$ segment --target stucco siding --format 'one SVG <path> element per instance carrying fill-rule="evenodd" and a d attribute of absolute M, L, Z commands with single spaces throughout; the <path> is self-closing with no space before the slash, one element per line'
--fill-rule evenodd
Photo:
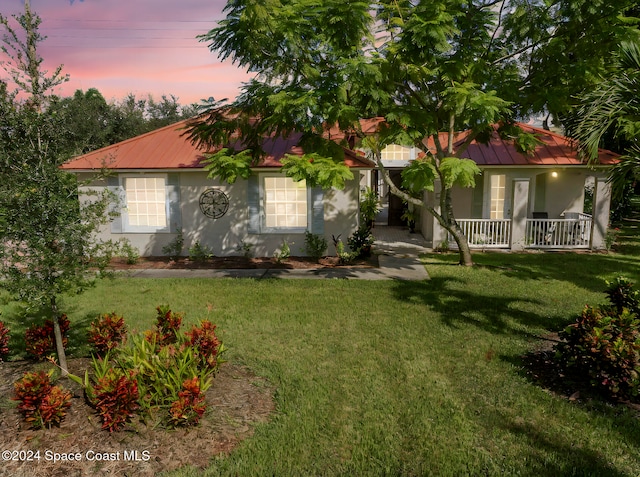
<path fill-rule="evenodd" d="M 272 256 L 287 240 L 293 255 L 304 255 L 304 233 L 249 233 L 248 181 L 240 179 L 231 185 L 208 179 L 205 172 L 197 171 L 187 171 L 178 173 L 180 222 L 184 239 L 183 255 L 187 255 L 189 248 L 197 242 L 211 250 L 214 255 L 219 256 L 241 255 L 240 246 L 244 243 L 251 244 L 251 253 L 255 256 Z M 345 242 L 358 225 L 359 179 L 348 181 L 344 190 L 324 190 L 324 235 L 329 244 L 326 254 L 334 254 L 331 236 L 340 237 Z M 107 225 L 100 230 L 99 239 L 117 241 L 124 238 L 144 256 L 163 256 L 162 249 L 176 237 L 176 233 L 163 232 L 151 233 L 123 233 L 114 229 L 113 225 Z M 217 189 L 228 195 L 229 207 L 225 215 L 215 219 L 205 216 L 200 209 L 199 201 L 201 194 L 208 189 Z M 107 181 L 100 181 L 80 188 L 81 197 L 90 190 L 99 190 L 107 187 Z M 87 180 L 92 176 L 87 173 L 78 173 L 79 180 Z M 154 171 L 145 174 L 152 176 L 159 173 Z"/>

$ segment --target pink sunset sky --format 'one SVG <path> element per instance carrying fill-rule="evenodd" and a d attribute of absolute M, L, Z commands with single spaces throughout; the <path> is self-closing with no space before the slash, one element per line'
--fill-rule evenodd
<path fill-rule="evenodd" d="M 40 44 L 39 54 L 44 60 L 44 68 L 51 72 L 60 64 L 64 65 L 63 73 L 70 74 L 70 80 L 53 91 L 60 96 L 71 96 L 76 89 L 97 88 L 107 100 L 120 100 L 130 92 L 141 98 L 150 93 L 158 101 L 163 94 L 176 96 L 181 104 L 186 105 L 211 97 L 217 100 L 225 98 L 234 99 L 242 82 L 248 80 L 250 76 L 227 61 L 223 63 L 195 36 L 208 32 L 222 17 L 225 0 L 30 0 L 31 9 L 41 17 L 40 33 L 48 38 Z M 24 12 L 24 0 L 1 0 L 0 13 L 7 17 Z M 0 78 L 9 78 L 5 71 L 0 70 Z"/>

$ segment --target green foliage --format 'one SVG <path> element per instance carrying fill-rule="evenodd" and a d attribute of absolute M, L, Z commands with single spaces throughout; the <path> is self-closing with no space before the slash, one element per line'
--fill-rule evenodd
<path fill-rule="evenodd" d="M 401 214 L 401 219 L 404 220 L 411 230 L 413 233 L 415 230 L 416 223 L 418 216 L 417 210 L 416 210 L 414 205 L 410 203 L 405 203 L 402 215 Z"/>
<path fill-rule="evenodd" d="M 244 240 L 240 242 L 240 244 L 234 249 L 238 252 L 242 252 L 243 256 L 247 259 L 252 258 L 253 256 L 253 247 L 254 245 Z"/>
<path fill-rule="evenodd" d="M 328 245 L 328 243 L 325 237 L 321 235 L 313 234 L 309 231 L 305 231 L 305 241 L 304 250 L 307 255 L 317 260 L 323 257 Z"/>
<path fill-rule="evenodd" d="M 133 335 L 127 342 L 110 350 L 103 359 L 94 359 L 94 385 L 87 385 L 87 395 L 99 411 L 105 429 L 118 430 L 138 412 L 145 418 L 158 419 L 160 423 L 173 427 L 197 424 L 206 409 L 204 394 L 211 384 L 211 380 L 223 362 L 224 345 L 218 339 L 215 332 L 216 326 L 207 320 L 202 320 L 198 326 L 194 325 L 184 334 L 178 333 L 183 315 L 172 313 L 168 307 L 157 307 L 158 317 L 155 331 Z M 132 393 L 128 398 L 123 397 L 127 392 Z"/>
<path fill-rule="evenodd" d="M 618 313 L 622 313 L 625 308 L 640 318 L 640 291 L 634 289 L 634 284 L 628 279 L 626 277 L 618 276 L 614 280 L 606 282 L 607 288 L 606 293 L 610 303 Z"/>
<path fill-rule="evenodd" d="M 178 228 L 176 235 L 167 245 L 163 246 L 162 251 L 165 254 L 169 256 L 171 260 L 175 260 L 181 256 L 184 245 L 184 238 L 183 233 L 181 228 Z"/>
<path fill-rule="evenodd" d="M 126 336 L 127 328 L 123 317 L 118 315 L 114 312 L 107 314 L 103 314 L 98 317 L 91 323 L 88 338 L 89 343 L 93 346 L 98 354 L 103 354 L 115 348 L 123 342 Z"/>
<path fill-rule="evenodd" d="M 200 262 L 206 261 L 206 260 L 214 257 L 213 253 L 209 247 L 201 245 L 199 241 L 196 241 L 189 249 L 189 259 L 193 261 Z"/>
<path fill-rule="evenodd" d="M 470 188 L 475 187 L 475 176 L 481 173 L 480 169 L 475 162 L 469 159 L 462 159 L 455 157 L 444 157 L 440 163 L 440 169 L 446 188 L 452 188 L 455 184 L 461 187 Z"/>
<path fill-rule="evenodd" d="M 291 252 L 289 244 L 286 239 L 283 242 L 281 247 L 279 251 L 274 252 L 274 256 L 277 262 L 277 263 L 281 263 L 286 260 L 290 258 L 291 254 Z"/>
<path fill-rule="evenodd" d="M 118 254 L 123 257 L 124 257 L 127 264 L 133 264 L 137 263 L 140 257 L 140 254 L 138 249 L 132 245 L 128 238 L 121 238 L 118 242 Z"/>
<path fill-rule="evenodd" d="M 417 195 L 422 191 L 433 191 L 435 180 L 437 176 L 437 171 L 432 158 L 425 158 L 412 161 L 408 166 L 403 169 L 402 173 L 402 186 L 406 189 L 413 195 Z"/>
<path fill-rule="evenodd" d="M 336 250 L 336 254 L 339 260 L 339 264 L 349 264 L 358 257 L 358 253 L 353 251 L 346 252 L 344 244 L 339 237 L 337 238 L 334 237 L 333 240 L 334 246 Z"/>
<path fill-rule="evenodd" d="M 221 139 L 220 132 L 237 134 L 238 140 L 255 155 L 265 138 L 299 132 L 306 139 L 313 137 L 332 140 L 334 136 L 350 147 L 367 135 L 379 135 L 378 148 L 393 143 L 414 146 L 430 158 L 407 169 L 404 179 L 416 206 L 425 190 L 432 190 L 437 177 L 444 186 L 440 208 L 428 208 L 454 237 L 460 248 L 461 264 L 473 264 L 466 238 L 452 225 L 453 209 L 448 188 L 454 185 L 472 187 L 477 170 L 470 161 L 464 163 L 465 151 L 471 142 L 493 124 L 516 117 L 529 117 L 531 111 L 548 111 L 565 116 L 572 98 L 606 71 L 610 50 L 624 36 L 638 36 L 632 11 L 624 4 L 604 0 L 472 2 L 437 0 L 427 2 L 387 1 L 342 3 L 337 0 L 318 2 L 307 0 L 264 2 L 241 0 L 229 2 L 225 18 L 201 38 L 220 57 L 258 74 L 243 87 L 237 99 L 226 106 L 216 102 L 191 135 L 206 145 Z M 289 164 L 292 176 L 308 179 L 316 174 L 301 159 Z M 518 135 L 515 147 L 528 154 L 536 143 L 533 136 Z M 360 119 L 384 117 L 384 125 L 364 131 Z M 391 188 L 393 193 L 406 200 L 401 190 Z M 459 131 L 468 133 L 460 140 Z"/>
<path fill-rule="evenodd" d="M 361 225 L 371 229 L 377 215 L 381 208 L 379 198 L 377 192 L 368 186 L 361 195 L 360 206 L 359 212 Z"/>
<path fill-rule="evenodd" d="M 640 94 L 640 39 L 636 37 L 634 41 L 622 42 L 614 59 L 612 72 L 601 80 L 597 86 L 586 91 L 580 97 L 580 104 L 573 113 L 568 124 L 568 133 L 578 141 L 579 150 L 589 161 L 596 161 L 599 153 L 598 149 L 605 146 L 605 139 L 614 138 L 618 149 L 622 154 L 620 162 L 611 169 L 610 178 L 613 185 L 614 199 L 620 200 L 626 195 L 628 183 L 638 179 L 640 175 L 640 150 L 637 141 L 640 136 L 640 105 L 637 100 Z"/>
<path fill-rule="evenodd" d="M 50 379 L 52 374 L 42 371 L 25 373 L 21 379 L 14 384 L 15 395 L 12 399 L 18 401 L 18 411 L 33 429 L 42 429 L 60 425 L 61 421 L 65 418 L 67 409 L 71 406 L 71 393 L 58 386 L 52 386 Z"/>
<path fill-rule="evenodd" d="M 296 181 L 305 180 L 308 185 L 312 187 L 320 186 L 324 189 L 333 188 L 344 189 L 346 180 L 353 180 L 354 176 L 348 166 L 342 162 L 338 162 L 330 158 L 324 157 L 314 153 L 301 156 L 297 156 L 288 154 L 281 160 L 282 168 L 286 175 Z"/>
<path fill-rule="evenodd" d="M 638 313 L 640 306 L 637 291 L 632 291 L 633 284 L 623 277 L 619 277 L 615 281 L 608 283 L 607 293 L 611 306 L 585 307 L 580 317 L 561 332 L 560 336 L 564 341 L 556 345 L 556 359 L 568 369 L 588 378 L 593 387 L 604 390 L 612 397 L 625 398 L 636 398 L 640 389 L 640 317 Z"/>
<path fill-rule="evenodd" d="M 208 178 L 215 179 L 232 184 L 239 178 L 248 179 L 251 174 L 251 167 L 253 160 L 250 150 L 244 150 L 237 153 L 231 149 L 224 148 L 219 151 L 206 157 L 202 162 L 204 168 L 208 173 Z"/>
<path fill-rule="evenodd" d="M 19 102 L 16 94 L 8 93 L 6 83 L 0 81 L 0 178 L 0 254 L 0 281 L 13 296 L 35 308 L 46 305 L 55 321 L 59 314 L 57 303 L 59 296 L 67 292 L 78 293 L 92 285 L 101 274 L 88 273 L 90 268 L 96 267 L 103 272 L 106 260 L 102 260 L 108 248 L 97 238 L 100 228 L 108 223 L 112 216 L 109 212 L 110 192 L 89 191 L 79 201 L 77 177 L 59 168 L 69 157 L 69 146 L 61 133 L 67 126 L 64 118 L 45 108 L 48 104 L 47 90 L 65 80 L 59 66 L 50 77 L 41 69 L 42 61 L 37 52 L 37 45 L 44 38 L 38 34 L 40 19 L 31 13 L 27 3 L 24 15 L 15 18 L 20 28 L 13 28 L 5 17 L 0 15 L 0 22 L 8 34 L 2 36 L 3 48 L 11 60 L 3 65 L 9 68 L 13 80 L 28 99 Z M 66 360 L 63 343 L 57 338 L 56 348 L 61 366 L 66 373 Z M 105 177 L 102 171 L 95 179 Z"/>
<path fill-rule="evenodd" d="M 352 253 L 354 253 L 356 258 L 366 258 L 370 256 L 372 247 L 375 240 L 370 228 L 361 225 L 347 240 L 347 244 Z"/>

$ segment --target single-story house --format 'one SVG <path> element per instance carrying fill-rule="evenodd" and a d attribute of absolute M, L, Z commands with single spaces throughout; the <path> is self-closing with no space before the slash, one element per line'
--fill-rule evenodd
<path fill-rule="evenodd" d="M 180 230 L 184 238 L 184 253 L 197 242 L 217 256 L 242 255 L 247 248 L 256 256 L 272 256 L 287 241 L 293 255 L 304 255 L 305 231 L 324 236 L 331 245 L 331 236 L 341 236 L 344 241 L 358 228 L 358 213 L 361 189 L 361 171 L 370 171 L 375 165 L 357 152 L 345 149 L 345 163 L 354 171 L 354 179 L 347 182 L 344 190 L 311 188 L 304 181 L 295 182 L 280 172 L 280 159 L 286 154 L 303 155 L 303 149 L 298 145 L 301 135 L 295 133 L 286 138 L 280 137 L 265 138 L 263 148 L 266 156 L 247 181 L 240 179 L 231 185 L 207 178 L 207 172 L 201 164 L 205 152 L 192 144 L 183 134 L 188 121 L 183 121 L 80 156 L 64 164 L 63 168 L 77 174 L 81 180 L 91 179 L 100 168 L 106 167 L 114 172 L 107 180 L 92 183 L 89 189 L 107 187 L 120 197 L 118 208 L 120 215 L 101 231 L 101 239 L 109 240 L 127 239 L 144 256 L 162 255 L 162 249 L 175 239 Z"/>
<path fill-rule="evenodd" d="M 360 195 L 365 185 L 372 184 L 388 202 L 388 225 L 401 225 L 402 200 L 386 194 L 386 186 L 377 177 L 374 164 L 359 153 L 345 148 L 345 162 L 354 172 L 354 180 L 348 181 L 344 190 L 323 190 L 289 179 L 280 172 L 280 159 L 286 154 L 303 154 L 299 142 L 301 135 L 295 133 L 286 138 L 265 138 L 263 146 L 266 156 L 248 180 L 239 180 L 232 185 L 207 178 L 202 162 L 205 152 L 191 144 L 183 134 L 187 120 L 78 157 L 65 164 L 62 168 L 76 173 L 81 180 L 89 179 L 105 165 L 114 172 L 106 181 L 94 183 L 90 188 L 108 187 L 119 196 L 119 217 L 101 232 L 101 238 L 116 240 L 125 238 L 145 256 L 161 255 L 164 247 L 174 240 L 181 229 L 184 239 L 184 253 L 197 241 L 217 256 L 240 255 L 248 247 L 256 256 L 272 256 L 287 241 L 293 255 L 304 255 L 304 235 L 306 231 L 324 236 L 329 242 L 332 236 L 347 238 L 357 229 Z M 454 213 L 473 248 L 499 248 L 517 250 L 528 248 L 555 249 L 601 249 L 605 247 L 611 193 L 607 178 L 608 167 L 617 161 L 617 154 L 602 149 L 595 165 L 584 164 L 569 138 L 525 124 L 518 124 L 526 132 L 534 133 L 540 141 L 531 155 L 518 152 L 512 141 L 502 139 L 496 130 L 487 144 L 472 141 L 464 156 L 476 161 L 483 174 L 476 178 L 476 188 L 453 188 Z M 399 184 L 402 169 L 421 153 L 416 148 L 392 145 L 382 151 L 382 162 Z M 433 216 L 423 209 L 418 216 L 418 229 L 432 247 L 455 244 Z M 374 134 L 381 119 L 363 121 L 363 132 Z M 438 210 L 439 197 L 437 184 L 435 193 L 425 193 L 425 201 Z M 337 141 L 346 139 L 340 131 L 335 131 L 331 138 Z M 460 145 L 467 136 L 463 131 L 455 139 Z"/>
<path fill-rule="evenodd" d="M 464 230 L 472 248 L 499 248 L 517 250 L 528 248 L 553 249 L 604 249 L 609 217 L 611 190 L 607 178 L 608 168 L 617 162 L 618 155 L 602 149 L 595 164 L 588 165 L 579 156 L 570 139 L 550 131 L 519 123 L 524 132 L 534 133 L 540 142 L 531 155 L 518 152 L 512 140 L 502 139 L 496 129 L 487 144 L 472 141 L 464 156 L 473 160 L 483 173 L 477 177 L 475 188 L 454 188 L 452 195 L 455 217 Z M 392 145 L 382 151 L 382 161 L 399 185 L 401 170 L 421 153 L 415 148 Z M 456 245 L 433 216 L 423 210 L 419 217 L 419 227 L 426 240 L 434 247 Z M 389 199 L 388 225 L 401 224 L 402 202 L 391 195 Z M 426 194 L 425 200 L 438 210 L 439 196 L 437 192 Z M 455 139 L 455 145 L 463 144 L 467 136 L 463 131 Z M 386 189 L 379 179 L 376 184 L 384 197 Z M 427 144 L 433 146 L 431 139 Z"/>

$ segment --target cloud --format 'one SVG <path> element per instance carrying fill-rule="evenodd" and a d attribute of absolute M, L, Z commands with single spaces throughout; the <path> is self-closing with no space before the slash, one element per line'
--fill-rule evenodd
<path fill-rule="evenodd" d="M 52 71 L 60 64 L 64 64 L 64 73 L 70 74 L 71 80 L 55 91 L 58 95 L 72 94 L 75 89 L 98 88 L 106 98 L 119 98 L 132 91 L 156 96 L 172 94 L 181 98 L 181 102 L 190 102 L 209 97 L 235 97 L 241 83 L 249 78 L 248 74 L 227 62 L 221 63 L 215 54 L 209 51 L 206 45 L 195 38 L 216 26 L 216 21 L 222 18 L 226 0 L 126 0 L 93 1 L 73 0 L 61 5 L 50 0 L 31 0 L 31 7 L 42 19 L 40 33 L 47 37 L 39 51 L 44 60 L 44 68 Z M 24 0 L 0 0 L 0 11 L 5 15 L 22 12 Z"/>

